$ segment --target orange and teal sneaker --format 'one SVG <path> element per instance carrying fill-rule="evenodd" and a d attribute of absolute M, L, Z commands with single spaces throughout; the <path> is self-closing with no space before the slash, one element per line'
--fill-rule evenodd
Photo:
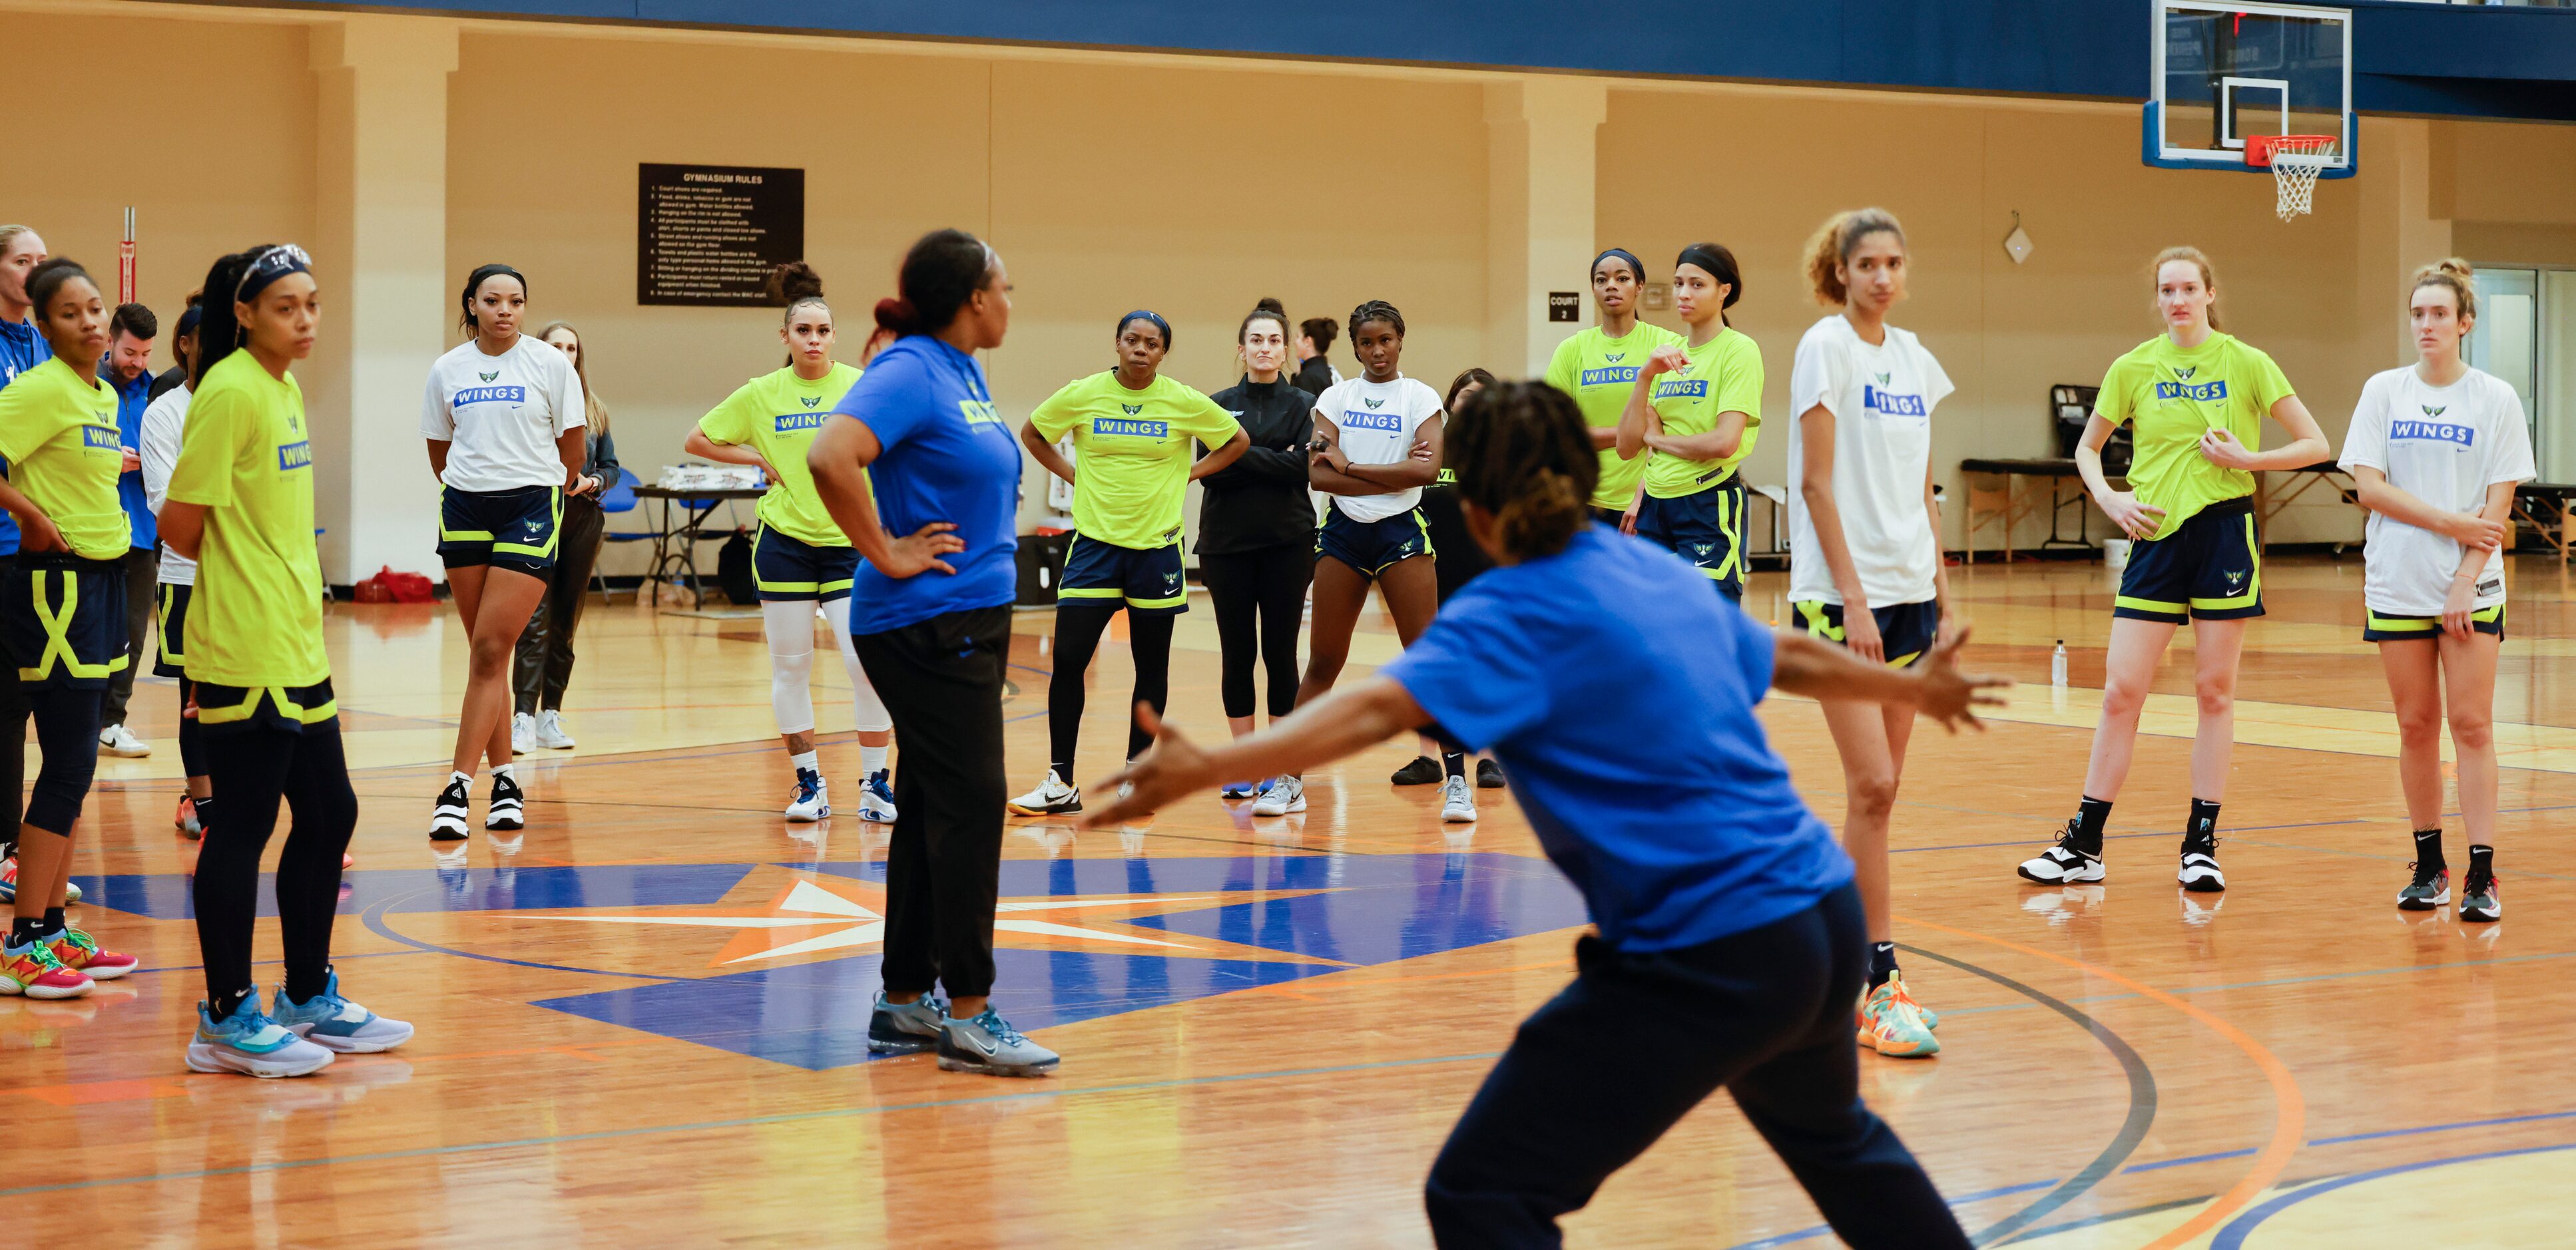
<path fill-rule="evenodd" d="M 31 941 L 23 945 L 0 945 L 0 994 L 20 995 L 39 1000 L 72 998 L 85 995 L 95 986 L 92 978 L 80 971 L 66 967 L 55 954 L 52 944 L 44 941 Z"/>
<path fill-rule="evenodd" d="M 112 980 L 123 976 L 139 965 L 139 959 L 129 954 L 109 951 L 100 947 L 92 936 L 75 927 L 68 927 L 49 943 L 56 958 L 65 967 L 85 974 L 94 980 Z"/>
<path fill-rule="evenodd" d="M 1891 977 L 1891 983 L 1896 986 L 1896 994 L 1917 1013 L 1927 1029 L 1937 1030 L 1939 1022 L 1938 1014 L 1923 1006 L 1911 996 L 1910 988 L 1904 983 L 1901 972 Z"/>
<path fill-rule="evenodd" d="M 1858 1042 L 1886 1056 L 1905 1058 L 1931 1057 L 1942 1048 L 1910 998 L 1905 995 L 1900 978 L 1892 978 L 1869 993 L 1858 1014 Z"/>
<path fill-rule="evenodd" d="M 14 856 L 0 859 L 0 903 L 14 902 L 17 894 L 18 862 Z M 75 904 L 81 901 L 82 892 L 77 883 L 67 883 L 65 905 Z"/>

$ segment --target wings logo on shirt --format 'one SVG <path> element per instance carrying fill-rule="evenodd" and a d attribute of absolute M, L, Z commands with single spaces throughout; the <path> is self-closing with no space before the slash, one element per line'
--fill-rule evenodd
<path fill-rule="evenodd" d="M 2435 406 L 2425 405 L 2420 408 L 2427 418 L 2438 417 L 2447 410 L 2447 406 Z"/>
<path fill-rule="evenodd" d="M 2397 420 L 2390 423 L 2389 438 L 2393 441 L 2407 441 L 2422 440 L 2451 442 L 2463 448 L 2474 447 L 2475 431 L 2471 426 L 2443 422 L 2416 420 Z"/>
<path fill-rule="evenodd" d="M 2187 383 L 2196 373 L 2198 366 L 2188 368 L 2179 368 L 2175 370 L 2176 376 Z"/>
<path fill-rule="evenodd" d="M 490 373 L 478 373 L 479 379 L 487 383 L 496 381 L 500 373 L 497 370 Z"/>
<path fill-rule="evenodd" d="M 1624 359 L 1625 352 L 1621 353 L 1606 353 L 1603 358 L 1608 363 L 1615 364 Z"/>
<path fill-rule="evenodd" d="M 1095 419 L 1092 424 L 1092 433 L 1097 436 L 1125 436 L 1130 437 L 1165 438 L 1169 436 L 1169 422 L 1102 417 Z"/>
<path fill-rule="evenodd" d="M 290 471 L 310 468 L 312 461 L 310 446 L 307 440 L 278 445 L 277 452 L 279 471 Z"/>
<path fill-rule="evenodd" d="M 822 396 L 818 396 L 800 397 L 800 402 L 805 408 L 812 409 L 818 407 Z"/>
<path fill-rule="evenodd" d="M 1370 398 L 1364 398 L 1363 402 L 1369 409 L 1377 409 L 1383 406 L 1384 401 L 1380 399 Z"/>
<path fill-rule="evenodd" d="M 1892 384 L 1892 373 L 1882 372 L 1874 375 L 1879 385 L 1883 387 L 1888 386 Z"/>
<path fill-rule="evenodd" d="M 84 444 L 87 449 L 115 452 L 120 450 L 120 433 L 117 425 L 82 425 Z"/>
<path fill-rule="evenodd" d="M 1122 403 L 1120 406 L 1127 415 L 1132 416 L 1140 415 L 1142 408 L 1142 404 L 1131 405 Z"/>

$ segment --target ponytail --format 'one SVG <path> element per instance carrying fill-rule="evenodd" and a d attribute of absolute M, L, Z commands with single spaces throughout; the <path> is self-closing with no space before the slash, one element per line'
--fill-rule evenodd
<path fill-rule="evenodd" d="M 1516 562 L 1560 553 L 1590 521 L 1589 501 L 1598 486 L 1599 458 L 1575 401 L 1553 386 L 1527 382 L 1494 382 L 1483 387 L 1449 418 L 1445 433 L 1446 459 L 1456 473 L 1459 495 L 1495 517 L 1497 545 Z"/>
<path fill-rule="evenodd" d="M 934 334 L 947 329 L 974 295 L 983 289 L 997 258 L 991 248 L 971 234 L 951 228 L 924 235 L 910 248 L 900 268 L 897 297 L 879 300 L 873 314 L 878 325 L 898 336 Z"/>
<path fill-rule="evenodd" d="M 238 289 L 251 259 L 266 249 L 262 247 L 219 257 L 209 270 L 201 290 L 208 293 L 201 303 L 197 347 L 191 363 L 190 388 L 201 389 L 212 367 L 241 346 L 242 332 L 230 293 Z"/>
<path fill-rule="evenodd" d="M 1720 306 L 1721 324 L 1731 326 L 1731 319 L 1726 317 L 1725 310 L 1734 307 L 1744 291 L 1738 263 L 1730 250 L 1718 243 L 1702 242 L 1688 245 L 1681 252 L 1676 262 L 1676 268 L 1685 263 L 1701 268 L 1729 288 Z"/>

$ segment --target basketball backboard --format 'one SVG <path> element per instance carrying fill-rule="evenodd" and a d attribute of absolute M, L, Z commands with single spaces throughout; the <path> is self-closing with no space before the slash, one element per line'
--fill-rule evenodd
<path fill-rule="evenodd" d="M 2245 161 L 2248 136 L 2302 134 L 2337 136 L 2337 146 L 2319 176 L 2340 179 L 2354 175 L 2358 129 L 2351 107 L 2351 15 L 2348 9 L 2214 2 L 2210 0 L 2154 0 L 2151 52 L 2151 94 L 2143 118 L 2143 158 L 2149 166 L 2267 172 Z"/>

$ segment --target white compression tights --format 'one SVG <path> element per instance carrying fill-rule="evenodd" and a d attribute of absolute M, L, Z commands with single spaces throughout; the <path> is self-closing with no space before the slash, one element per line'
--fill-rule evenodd
<path fill-rule="evenodd" d="M 816 605 L 811 601 L 766 601 L 762 603 L 764 630 L 772 660 L 772 706 L 780 734 L 810 733 L 816 726 L 811 686 L 813 662 L 813 618 Z M 836 640 L 854 693 L 855 727 L 863 732 L 891 730 L 891 717 L 864 673 L 848 630 L 848 601 L 843 599 L 824 603 L 820 606 Z"/>

